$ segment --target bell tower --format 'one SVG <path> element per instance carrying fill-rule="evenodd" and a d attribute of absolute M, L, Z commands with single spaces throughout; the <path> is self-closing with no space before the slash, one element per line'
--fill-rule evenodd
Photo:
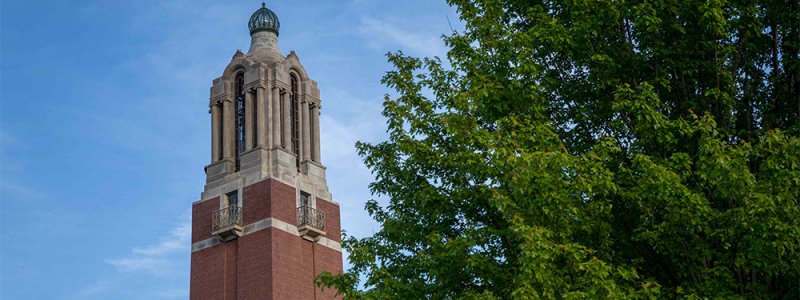
<path fill-rule="evenodd" d="M 190 299 L 336 299 L 333 289 L 319 290 L 313 283 L 313 278 L 321 272 L 342 273 L 342 263 L 339 208 L 328 189 L 324 167 L 321 162 L 319 124 L 321 101 L 316 82 L 310 78 L 294 50 L 284 57 L 278 46 L 280 24 L 277 15 L 262 3 L 262 7 L 255 11 L 248 22 L 252 42 L 247 53 L 236 51 L 221 77 L 214 79 L 210 91 L 209 111 L 211 116 L 211 163 L 205 167 L 206 183 L 200 199 L 192 204 L 192 241 Z"/>

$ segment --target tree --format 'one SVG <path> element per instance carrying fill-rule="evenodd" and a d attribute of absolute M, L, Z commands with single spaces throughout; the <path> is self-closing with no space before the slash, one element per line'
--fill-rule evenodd
<path fill-rule="evenodd" d="M 506 299 L 573 298 L 655 298 L 698 297 L 791 298 L 800 296 L 800 43 L 800 5 L 797 1 L 685 0 L 614 1 L 610 0 L 451 0 L 467 28 L 443 38 L 449 48 L 447 64 L 438 58 L 413 58 L 400 52 L 387 54 L 394 67 L 381 81 L 397 93 L 385 98 L 383 113 L 388 120 L 388 140 L 375 144 L 359 143 L 356 147 L 377 179 L 369 186 L 374 194 L 388 198 L 385 206 L 372 199 L 365 207 L 382 228 L 371 237 L 345 239 L 352 268 L 343 275 L 321 274 L 319 285 L 337 288 L 349 298 L 445 299 L 454 298 Z"/>

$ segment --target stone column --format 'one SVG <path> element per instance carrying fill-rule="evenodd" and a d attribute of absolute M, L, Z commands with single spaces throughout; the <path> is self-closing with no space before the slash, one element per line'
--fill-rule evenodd
<path fill-rule="evenodd" d="M 262 147 L 266 146 L 265 139 L 267 135 L 267 125 L 265 120 L 267 112 L 267 107 L 265 99 L 265 91 L 264 87 L 257 87 L 256 92 L 256 145 Z"/>
<path fill-rule="evenodd" d="M 282 110 L 282 128 L 283 133 L 282 144 L 283 148 L 287 149 L 291 149 L 291 127 L 290 123 L 291 121 L 290 110 L 289 108 L 291 103 L 290 102 L 289 96 L 284 90 L 281 95 L 283 105 Z"/>
<path fill-rule="evenodd" d="M 312 122 L 311 127 L 313 139 L 313 145 L 312 160 L 317 162 L 321 162 L 320 151 L 320 131 L 319 117 L 320 113 L 319 110 L 319 106 L 312 104 L 311 112 Z"/>
<path fill-rule="evenodd" d="M 221 141 L 220 132 L 220 110 L 219 103 L 215 103 L 210 106 L 211 114 L 211 119 L 212 127 L 211 134 L 212 144 L 211 154 L 212 158 L 211 161 L 212 163 L 220 160 L 220 145 Z"/>
<path fill-rule="evenodd" d="M 310 128 L 310 124 L 309 113 L 310 115 L 309 106 L 309 102 L 304 100 L 301 104 L 301 110 L 300 108 L 302 118 L 301 121 L 301 134 L 302 132 L 301 141 L 301 146 L 302 160 L 304 161 L 310 159 L 311 145 L 310 146 L 311 139 Z"/>
<path fill-rule="evenodd" d="M 278 87 L 272 87 L 272 102 L 273 108 L 271 117 L 272 125 L 272 145 L 275 147 L 280 147 L 281 143 L 281 122 L 280 124 L 281 116 L 281 107 L 279 91 Z"/>
<path fill-rule="evenodd" d="M 245 147 L 244 152 L 252 148 L 253 148 L 253 132 L 255 128 L 253 121 L 253 109 L 254 111 L 253 102 L 253 93 L 250 91 L 245 91 L 245 143 Z"/>
<path fill-rule="evenodd" d="M 234 135 L 232 123 L 231 100 L 229 99 L 224 99 L 222 105 L 223 116 L 222 123 L 222 139 L 223 159 L 231 159 L 233 158 L 231 154 L 233 146 L 234 139 Z"/>

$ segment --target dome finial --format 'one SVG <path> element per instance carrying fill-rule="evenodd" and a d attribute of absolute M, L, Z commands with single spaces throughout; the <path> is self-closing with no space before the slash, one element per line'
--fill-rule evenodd
<path fill-rule="evenodd" d="M 255 12 L 253 14 L 248 22 L 248 26 L 251 34 L 261 31 L 269 31 L 274 32 L 277 36 L 279 33 L 280 23 L 276 14 L 268 8 L 266 8 L 265 2 L 262 2 L 262 8 L 260 8 Z"/>

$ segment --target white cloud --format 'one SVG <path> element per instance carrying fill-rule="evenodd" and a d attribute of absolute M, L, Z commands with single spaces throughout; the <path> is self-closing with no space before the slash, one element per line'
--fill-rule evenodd
<path fill-rule="evenodd" d="M 186 250 L 191 233 L 191 224 L 187 221 L 175 228 L 173 228 L 170 234 L 170 238 L 164 240 L 157 244 L 142 248 L 133 248 L 132 252 L 137 255 L 152 256 L 160 256 L 178 252 L 182 252 Z"/>
<path fill-rule="evenodd" d="M 105 259 L 105 262 L 114 266 L 121 272 L 134 272 L 143 273 L 156 276 L 168 276 L 176 274 L 185 274 L 184 265 L 175 261 L 176 257 L 182 256 L 189 252 L 191 229 L 190 221 L 186 216 L 183 221 L 169 232 L 166 237 L 154 244 L 141 247 L 135 247 L 131 249 L 131 253 L 128 257 Z"/>
<path fill-rule="evenodd" d="M 114 267 L 114 271 L 102 275 L 70 296 L 63 299 L 187 299 L 189 295 L 188 285 L 189 273 L 189 264 L 185 258 L 190 251 L 190 242 L 191 228 L 188 210 L 179 220 L 176 226 L 166 232 L 164 237 L 153 244 L 131 248 L 126 257 L 105 259 L 104 262 Z"/>
<path fill-rule="evenodd" d="M 423 34 L 419 32 L 414 32 L 403 29 L 399 26 L 382 21 L 370 18 L 364 18 L 361 23 L 360 32 L 362 36 L 368 39 L 368 45 L 373 48 L 384 50 L 395 47 L 412 52 L 412 53 L 430 57 L 435 56 L 443 57 L 446 53 L 444 45 L 442 41 L 438 35 L 430 33 Z"/>

